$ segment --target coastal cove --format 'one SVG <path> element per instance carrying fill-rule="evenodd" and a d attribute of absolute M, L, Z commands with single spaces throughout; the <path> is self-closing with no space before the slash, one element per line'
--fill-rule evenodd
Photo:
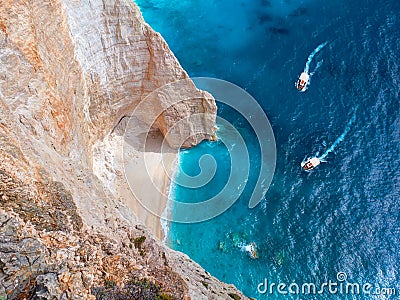
<path fill-rule="evenodd" d="M 73 0 L 30 1 L 1 0 L 0 13 L 0 299 L 142 300 L 353 299 L 398 299 L 400 294 L 400 79 L 400 2 L 396 0 L 320 0 Z"/>
<path fill-rule="evenodd" d="M 155 30 L 160 32 L 191 77 L 207 76 L 226 80 L 239 86 L 251 94 L 265 111 L 274 130 L 277 148 L 277 163 L 274 179 L 264 199 L 253 209 L 247 208 L 260 164 L 258 142 L 250 125 L 240 115 L 217 101 L 218 116 L 229 121 L 241 134 L 249 150 L 251 171 L 242 196 L 229 210 L 216 218 L 196 224 L 169 223 L 167 241 L 171 248 L 186 253 L 214 276 L 225 282 L 233 283 L 248 296 L 260 299 L 298 299 L 299 295 L 288 295 L 261 293 L 258 287 L 265 282 L 292 284 L 313 283 L 317 286 L 328 281 L 357 283 L 361 286 L 366 283 L 400 292 L 399 263 L 400 211 L 397 204 L 400 194 L 400 116 L 400 80 L 399 73 L 400 33 L 399 2 L 392 0 L 377 6 L 374 1 L 224 1 L 183 1 L 137 0 L 145 19 Z M 194 148 L 180 152 L 177 177 L 185 173 L 195 177 L 201 172 L 200 161 L 204 155 L 212 155 L 218 168 L 212 180 L 200 188 L 192 189 L 172 184 L 169 197 L 174 201 L 200 202 L 211 197 L 223 188 L 236 164 L 229 161 L 229 145 L 207 141 Z M 314 56 L 310 69 L 315 71 L 307 91 L 299 94 L 294 85 L 312 51 L 325 42 L 325 46 Z M 309 156 L 324 156 L 326 161 L 310 173 L 301 170 L 300 163 Z M 323 299 L 355 299 L 356 295 L 339 295 L 323 290 Z M 257 246 L 258 258 L 253 259 L 245 248 L 253 242 Z M 375 289 L 372 294 L 363 294 L 362 299 L 384 299 Z M 301 299 L 314 299 L 316 295 L 301 295 Z"/>
<path fill-rule="evenodd" d="M 215 140 L 216 105 L 213 97 L 207 92 L 197 89 L 162 37 L 145 22 L 138 7 L 131 0 L 49 1 L 15 1 L 3 0 L 0 6 L 0 283 L 0 299 L 205 299 L 248 299 L 234 286 L 223 282 L 212 276 L 186 255 L 168 247 L 161 240 L 160 216 L 167 202 L 168 183 L 180 146 L 191 147 L 203 140 Z M 191 122 L 176 122 L 186 118 Z"/>

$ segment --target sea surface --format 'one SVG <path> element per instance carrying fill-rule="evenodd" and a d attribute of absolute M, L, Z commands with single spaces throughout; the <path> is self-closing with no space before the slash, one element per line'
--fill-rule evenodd
<path fill-rule="evenodd" d="M 192 77 L 205 76 L 227 80 L 246 90 L 257 100 L 267 115 L 275 134 L 277 157 L 275 174 L 271 185 L 260 204 L 250 210 L 248 202 L 260 169 L 260 152 L 257 139 L 249 123 L 238 113 L 218 103 L 218 115 L 233 124 L 243 137 L 250 155 L 250 172 L 244 192 L 231 208 L 216 218 L 196 224 L 169 223 L 168 244 L 174 249 L 184 252 L 204 267 L 209 273 L 226 282 L 234 284 L 248 296 L 258 299 L 400 299 L 400 100 L 400 0 L 303 0 L 298 1 L 288 0 L 136 0 L 147 22 L 164 37 L 182 65 Z M 181 202 L 203 201 L 221 190 L 226 183 L 230 172 L 241 173 L 229 159 L 230 144 L 204 142 L 194 149 L 181 151 L 177 177 L 184 173 L 194 176 L 200 172 L 199 161 L 206 153 L 213 156 L 218 167 L 215 176 L 205 185 L 195 189 L 173 185 L 170 197 Z M 294 86 L 311 52 L 325 42 L 325 46 L 311 59 L 310 72 L 316 71 L 306 92 L 299 93 Z M 307 156 L 324 156 L 325 162 L 310 173 L 301 170 L 300 164 Z M 320 293 L 302 293 L 302 283 L 314 283 Z M 259 257 L 255 260 L 246 249 L 253 241 Z M 347 289 L 348 283 L 360 284 L 360 291 Z M 287 285 L 279 292 L 276 286 L 280 283 Z M 331 281 L 331 289 L 321 285 Z M 371 284 L 370 288 L 362 289 L 364 284 Z"/>

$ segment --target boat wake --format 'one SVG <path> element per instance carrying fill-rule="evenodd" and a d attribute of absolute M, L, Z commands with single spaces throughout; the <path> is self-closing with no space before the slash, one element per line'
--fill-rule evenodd
<path fill-rule="evenodd" d="M 310 75 L 309 82 L 310 84 L 311 80 L 312 77 L 320 67 L 322 65 L 323 61 L 324 60 L 322 60 L 318 62 L 314 70 L 314 71 L 309 74 Z"/>
<path fill-rule="evenodd" d="M 351 118 L 347 124 L 344 131 L 335 141 L 323 154 L 323 155 L 317 158 L 321 161 L 323 161 L 327 157 L 329 153 L 333 152 L 340 142 L 342 142 L 350 130 L 351 128 L 351 126 L 354 122 L 356 118 L 357 106 Z"/>
<path fill-rule="evenodd" d="M 319 61 L 316 66 L 313 72 L 310 73 L 310 69 L 311 61 L 312 63 L 314 56 L 328 43 L 326 42 L 321 44 L 316 48 L 315 48 L 309 56 L 307 60 L 306 65 L 298 80 L 295 84 L 296 88 L 301 92 L 302 92 L 306 91 L 308 87 L 311 82 L 311 78 L 320 67 L 322 64 L 323 60 Z"/>
<path fill-rule="evenodd" d="M 315 55 L 325 46 L 326 46 L 327 42 L 325 42 L 319 45 L 319 46 L 315 48 L 309 56 L 307 60 L 306 65 L 304 69 L 304 73 L 305 72 L 309 73 L 311 63 Z M 318 63 L 316 68 L 312 74 L 314 74 L 317 69 L 319 68 L 322 63 L 322 61 Z"/>
<path fill-rule="evenodd" d="M 301 163 L 301 166 L 304 171 L 308 172 L 314 169 L 318 166 L 323 162 L 326 162 L 325 158 L 327 157 L 329 153 L 333 152 L 340 142 L 342 142 L 350 130 L 351 126 L 354 122 L 356 118 L 356 116 L 357 106 L 351 118 L 347 124 L 344 131 L 334 142 L 320 157 L 318 153 L 313 157 L 304 159 Z"/>

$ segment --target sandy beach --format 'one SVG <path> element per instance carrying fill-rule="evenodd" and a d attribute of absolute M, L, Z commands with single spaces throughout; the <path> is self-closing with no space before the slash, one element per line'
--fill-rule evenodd
<path fill-rule="evenodd" d="M 134 212 L 138 219 L 150 229 L 161 241 L 164 237 L 164 235 L 160 219 L 166 207 L 168 199 L 169 186 L 177 164 L 178 155 L 178 151 L 171 148 L 166 145 L 162 145 L 163 137 L 161 133 L 157 131 L 147 134 L 147 132 L 140 132 L 140 127 L 136 123 L 134 133 L 125 132 L 124 149 L 124 157 L 125 177 L 128 184 L 120 186 L 119 193 L 121 198 L 128 207 Z M 131 123 L 129 127 L 133 126 Z"/>

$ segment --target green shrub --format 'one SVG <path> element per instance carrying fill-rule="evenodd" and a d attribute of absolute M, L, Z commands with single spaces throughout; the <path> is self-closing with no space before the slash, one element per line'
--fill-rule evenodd
<path fill-rule="evenodd" d="M 145 236 L 141 236 L 139 237 L 134 239 L 134 242 L 135 248 L 140 249 L 141 249 L 142 245 L 146 239 L 146 237 Z"/>
<path fill-rule="evenodd" d="M 227 294 L 233 299 L 236 300 L 241 300 L 241 298 L 236 294 L 231 293 Z"/>

